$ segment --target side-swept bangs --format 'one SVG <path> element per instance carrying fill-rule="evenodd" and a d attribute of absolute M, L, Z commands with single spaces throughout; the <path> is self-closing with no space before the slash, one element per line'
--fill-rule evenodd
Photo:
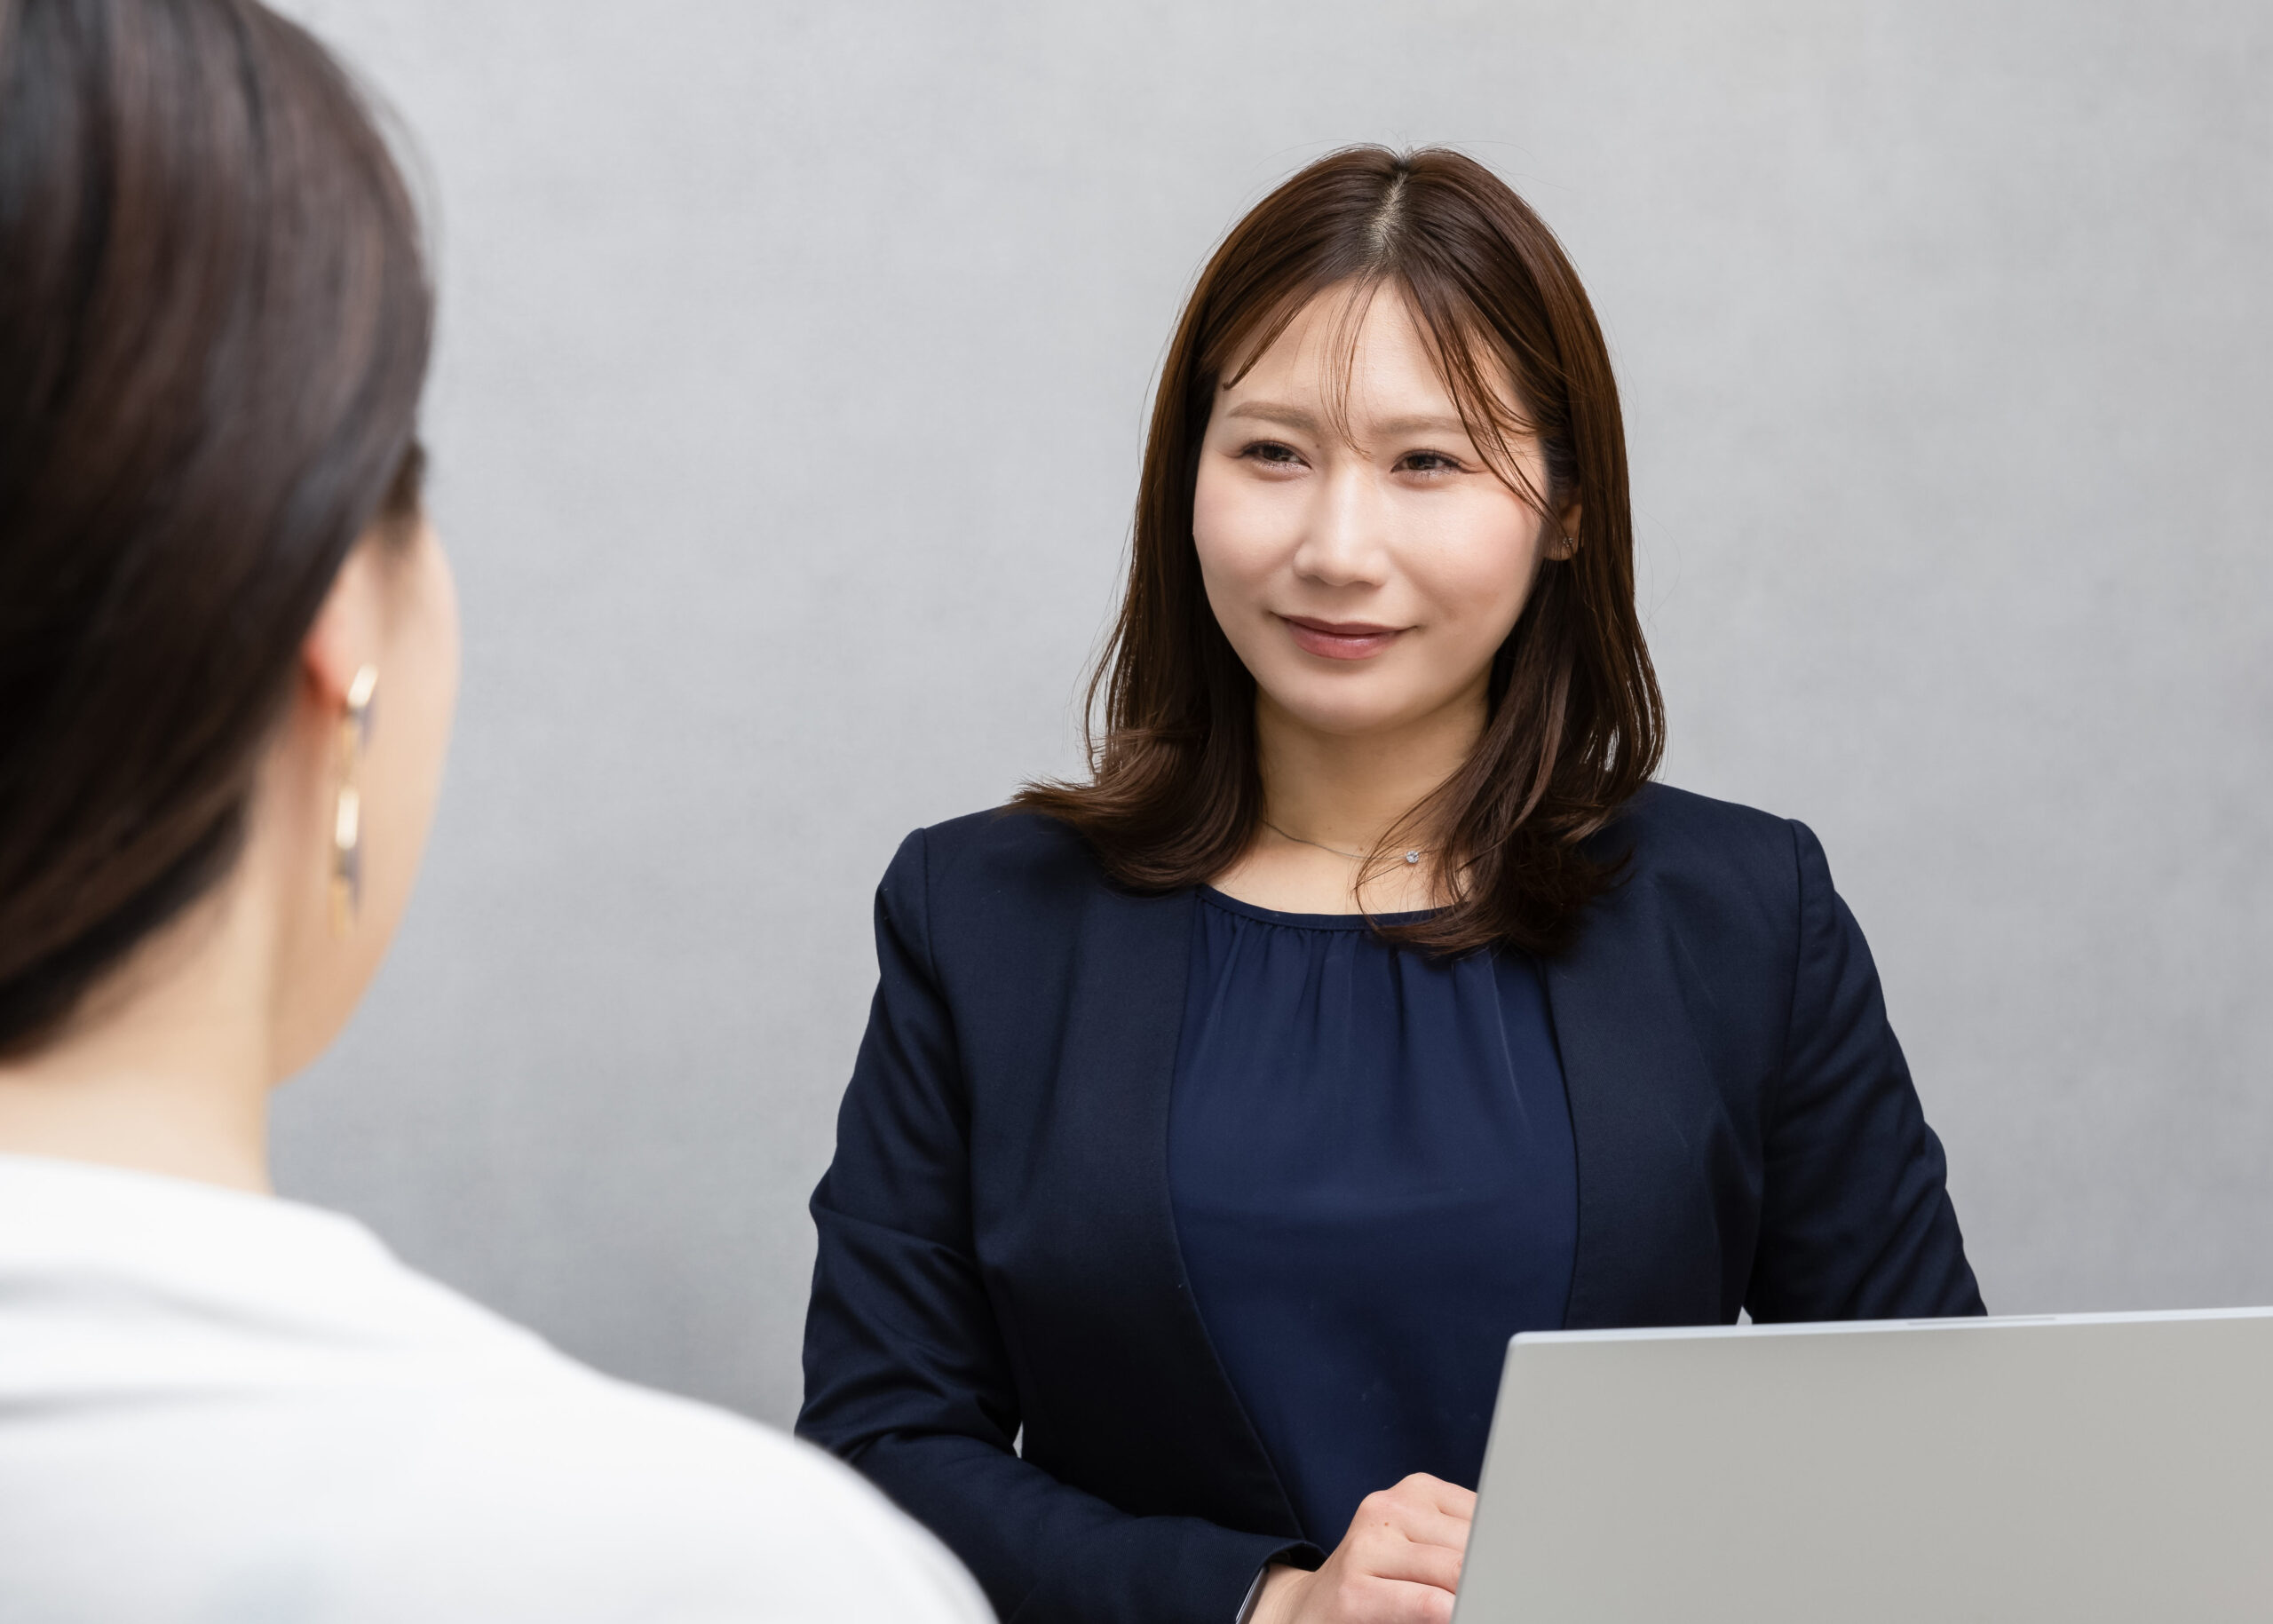
<path fill-rule="evenodd" d="M 1567 503 L 1576 470 L 1550 464 L 1547 487 L 1537 487 L 1519 450 L 1532 441 L 1551 449 L 1526 401 L 1528 368 L 1513 346 L 1486 321 L 1460 286 L 1427 265 L 1367 269 L 1347 281 L 1295 289 L 1270 311 L 1249 313 L 1246 321 L 1227 323 L 1198 363 L 1212 393 L 1238 384 L 1302 313 L 1319 301 L 1333 299 L 1340 304 L 1327 336 L 1327 426 L 1348 445 L 1357 445 L 1349 423 L 1348 400 L 1366 314 L 1385 290 L 1402 297 L 1416 322 L 1424 348 L 1474 447 L 1492 471 L 1542 516 Z"/>
<path fill-rule="evenodd" d="M 1463 767 L 1385 838 L 1374 864 L 1419 837 L 1439 851 L 1444 907 L 1429 920 L 1389 932 L 1431 950 L 1457 953 L 1502 943 L 1547 954 L 1565 943 L 1584 906 L 1616 880 L 1617 862 L 1588 845 L 1653 772 L 1661 753 L 1663 708 L 1635 609 L 1630 505 L 1621 418 L 1605 343 L 1580 283 L 1554 236 L 1515 193 L 1472 159 L 1439 148 L 1407 154 L 1366 146 L 1329 154 L 1279 186 L 1234 227 L 1200 274 L 1172 341 L 1156 395 L 1139 490 L 1128 583 L 1118 622 L 1089 684 L 1089 782 L 1028 784 L 1015 804 L 1061 818 L 1082 834 L 1118 883 L 1153 892 L 1204 882 L 1231 866 L 1255 837 L 1263 806 L 1254 736 L 1254 685 L 1208 609 L 1191 532 L 1199 453 L 1218 390 L 1245 372 L 1303 308 L 1337 290 L 1347 299 L 1336 330 L 1346 356 L 1366 303 L 1392 287 L 1406 299 L 1478 453 L 1547 522 L 1578 505 L 1575 553 L 1543 561 L 1524 612 L 1493 661 L 1486 733 Z M 1546 487 L 1535 489 L 1520 449 L 1536 444 Z"/>

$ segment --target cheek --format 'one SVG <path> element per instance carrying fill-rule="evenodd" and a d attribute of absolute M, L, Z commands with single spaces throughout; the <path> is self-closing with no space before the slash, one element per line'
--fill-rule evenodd
<path fill-rule="evenodd" d="M 1212 598 L 1223 591 L 1248 592 L 1260 583 L 1290 549 L 1300 527 L 1289 520 L 1280 492 L 1254 480 L 1227 476 L 1215 470 L 1212 456 L 1202 467 L 1195 485 L 1192 523 L 1194 545 Z"/>
<path fill-rule="evenodd" d="M 439 672 L 446 672 L 453 692 L 460 657 L 460 608 L 455 574 L 446 552 L 430 528 L 424 537 L 415 561 L 416 572 L 412 590 L 406 595 L 411 606 L 402 630 L 416 661 Z"/>
<path fill-rule="evenodd" d="M 1493 503 L 1477 504 L 1477 511 L 1445 516 L 1448 521 L 1407 551 L 1407 575 L 1436 611 L 1437 623 L 1460 633 L 1462 642 L 1477 640 L 1495 648 L 1513 627 L 1528 597 L 1540 560 L 1537 517 L 1525 509 Z"/>
<path fill-rule="evenodd" d="M 459 599 L 454 574 L 446 557 L 437 551 L 439 574 L 437 626 L 438 661 L 447 675 L 447 698 L 453 712 L 462 669 L 462 627 Z"/>
<path fill-rule="evenodd" d="M 416 558 L 413 578 L 405 582 L 404 611 L 395 628 L 390 654 L 400 676 L 397 685 L 397 742 L 404 753 L 400 766 L 413 801 L 424 802 L 432 792 L 451 729 L 460 672 L 461 650 L 459 609 L 455 581 L 445 554 L 429 537 Z"/>

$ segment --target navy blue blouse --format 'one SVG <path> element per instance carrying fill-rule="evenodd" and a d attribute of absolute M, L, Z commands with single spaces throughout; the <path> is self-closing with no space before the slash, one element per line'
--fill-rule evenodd
<path fill-rule="evenodd" d="M 1564 1081 L 1538 966 L 1513 951 L 1442 961 L 1383 942 L 1358 916 L 1278 914 L 1203 888 L 1195 920 L 1169 1121 L 1169 1181 L 1179 1242 L 1198 1309 L 1228 1376 L 1286 1485 L 1307 1538 L 1331 1550 L 1365 1495 L 1417 1470 L 1475 1486 L 1509 1336 L 1563 1326 L 1577 1240 L 1576 1160 Z"/>

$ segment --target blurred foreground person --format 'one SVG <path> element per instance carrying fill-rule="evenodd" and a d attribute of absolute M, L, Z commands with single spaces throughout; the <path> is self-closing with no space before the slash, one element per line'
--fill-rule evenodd
<path fill-rule="evenodd" d="M 435 798 L 455 689 L 458 633 L 450 572 L 422 510 L 415 425 L 433 313 L 411 204 L 360 100 L 317 43 L 249 0 L 0 0 L 0 1619 L 42 1620 L 980 1620 L 978 1592 L 939 1545 L 821 1453 L 717 1412 L 607 1381 L 400 1265 L 358 1225 L 268 1195 L 263 1126 L 268 1090 L 322 1051 L 359 1002 L 404 908 Z"/>

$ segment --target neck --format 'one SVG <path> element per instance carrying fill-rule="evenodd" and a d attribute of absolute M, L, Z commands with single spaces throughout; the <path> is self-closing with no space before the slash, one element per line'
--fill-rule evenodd
<path fill-rule="evenodd" d="M 262 1192 L 267 1191 L 265 1115 L 271 1080 L 267 923 L 241 883 L 231 883 L 137 953 L 125 968 L 92 993 L 59 1035 L 28 1056 L 0 1062 L 0 1152 L 83 1161 Z"/>
<path fill-rule="evenodd" d="M 1359 734 L 1327 733 L 1305 725 L 1260 693 L 1256 711 L 1258 760 L 1268 820 L 1289 835 L 1346 851 L 1366 853 L 1394 830 L 1400 839 L 1420 846 L 1433 844 L 1432 832 L 1409 825 L 1410 814 L 1467 762 L 1487 720 L 1485 692 L 1480 685 L 1436 711 L 1380 732 Z"/>

